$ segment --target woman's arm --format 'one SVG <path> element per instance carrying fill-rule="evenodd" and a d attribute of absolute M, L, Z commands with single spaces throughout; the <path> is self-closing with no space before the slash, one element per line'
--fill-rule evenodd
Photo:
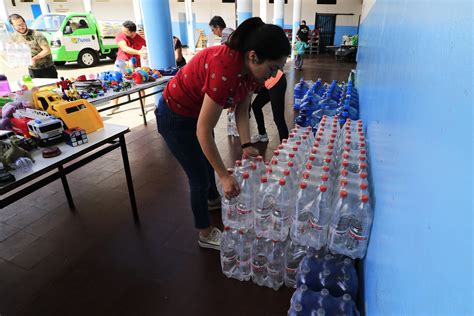
<path fill-rule="evenodd" d="M 233 177 L 229 175 L 220 155 L 213 137 L 212 132 L 218 121 L 222 111 L 222 107 L 216 103 L 205 93 L 203 104 L 199 116 L 197 124 L 197 130 L 196 134 L 204 154 L 220 178 L 226 197 L 235 197 L 241 192 L 238 184 Z"/>

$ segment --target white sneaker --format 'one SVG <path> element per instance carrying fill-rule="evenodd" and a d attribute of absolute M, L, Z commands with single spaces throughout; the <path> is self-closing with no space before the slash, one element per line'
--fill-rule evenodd
<path fill-rule="evenodd" d="M 270 141 L 269 140 L 267 135 L 266 133 L 262 135 L 258 134 L 257 134 L 251 137 L 251 143 L 266 142 Z"/>
<path fill-rule="evenodd" d="M 211 231 L 209 235 L 207 237 L 203 237 L 200 232 L 198 242 L 199 246 L 203 248 L 207 248 L 216 250 L 220 250 L 220 245 L 222 232 L 217 228 L 215 226 Z"/>
<path fill-rule="evenodd" d="M 119 109 L 119 107 L 115 107 L 111 109 L 110 109 L 108 113 L 109 116 L 115 114 Z"/>

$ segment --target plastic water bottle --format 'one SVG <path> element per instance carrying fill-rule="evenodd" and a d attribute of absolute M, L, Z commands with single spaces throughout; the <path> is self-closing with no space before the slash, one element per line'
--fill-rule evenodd
<path fill-rule="evenodd" d="M 293 214 L 292 223 L 290 231 L 291 238 L 298 243 L 306 246 L 308 245 L 310 229 L 309 228 L 309 224 L 313 215 L 314 205 L 314 191 L 306 189 L 308 186 L 306 182 L 301 182 L 296 197 L 296 204 L 295 211 Z"/>
<path fill-rule="evenodd" d="M 242 175 L 241 191 L 239 196 L 237 198 L 237 222 L 238 228 L 242 230 L 248 230 L 253 228 L 254 204 L 254 186 L 250 177 L 249 172 L 244 171 Z"/>
<path fill-rule="evenodd" d="M 269 240 L 261 236 L 257 236 L 252 245 L 252 281 L 260 286 L 264 286 L 266 282 L 267 276 L 267 269 L 269 246 Z"/>
<path fill-rule="evenodd" d="M 238 198 L 238 197 L 227 199 L 222 191 L 220 194 L 222 196 L 221 203 L 221 208 L 222 220 L 224 225 L 236 229 L 240 228 L 239 227 L 239 219 L 237 210 Z M 231 174 L 236 173 L 231 170 L 227 170 Z"/>
<path fill-rule="evenodd" d="M 371 227 L 373 219 L 373 215 L 372 210 L 369 203 L 369 199 L 367 195 L 361 195 L 359 205 L 350 224 L 346 245 L 346 249 L 343 254 L 347 255 L 354 259 L 357 258 L 364 258 L 366 251 Z"/>
<path fill-rule="evenodd" d="M 345 253 L 346 244 L 347 240 L 347 234 L 351 221 L 351 212 L 349 203 L 348 194 L 346 190 L 341 190 L 335 207 L 335 212 L 332 217 L 329 231 L 328 242 L 328 246 L 331 252 L 335 254 L 341 254 Z"/>
<path fill-rule="evenodd" d="M 260 182 L 260 188 L 259 186 L 256 202 L 256 209 L 254 219 L 254 227 L 256 235 L 268 238 L 270 229 L 272 224 L 272 210 L 274 206 L 275 202 L 275 198 L 269 186 L 268 179 L 266 176 L 262 176 Z"/>
<path fill-rule="evenodd" d="M 304 78 L 301 78 L 299 83 L 295 85 L 294 92 L 294 109 L 299 109 L 301 104 L 301 101 L 304 96 L 308 90 L 309 89 L 309 85 L 304 81 Z"/>
<path fill-rule="evenodd" d="M 221 261 L 221 266 L 223 274 L 229 278 L 236 276 L 237 272 L 237 231 L 233 230 L 229 227 L 225 226 L 221 241 L 221 249 L 220 253 Z"/>
<path fill-rule="evenodd" d="M 236 278 L 242 281 L 246 281 L 250 280 L 251 276 L 251 251 L 253 239 L 255 238 L 251 231 L 247 231 L 239 230 L 237 236 L 237 264 L 238 272 Z"/>
<path fill-rule="evenodd" d="M 227 114 L 227 131 L 229 136 L 239 137 L 239 135 L 236 124 L 235 116 L 235 112 L 233 111 L 228 111 Z"/>
<path fill-rule="evenodd" d="M 291 191 L 286 185 L 286 180 L 282 178 L 278 181 L 279 185 L 276 194 L 276 202 L 274 205 L 272 212 L 272 225 L 269 234 L 270 238 L 274 240 L 286 240 L 289 230 L 290 222 L 290 218 L 292 211 L 292 201 Z"/>
<path fill-rule="evenodd" d="M 285 252 L 285 265 L 284 278 L 284 282 L 287 287 L 294 288 L 296 287 L 296 277 L 301 260 L 305 257 L 306 253 L 306 247 L 299 244 L 291 239 L 287 241 Z"/>
<path fill-rule="evenodd" d="M 308 242 L 307 245 L 317 250 L 318 250 L 326 246 L 327 241 L 328 227 L 330 219 L 331 213 L 330 204 L 331 200 L 330 195 L 328 191 L 327 185 L 321 184 L 319 187 L 319 193 L 316 197 L 315 203 L 315 208 L 313 211 L 313 215 L 314 216 L 310 217 L 309 226 Z"/>
<path fill-rule="evenodd" d="M 278 290 L 283 284 L 284 278 L 284 265 L 285 241 L 276 240 L 272 240 L 269 244 L 268 258 L 267 275 L 267 283 L 268 287 Z"/>
<path fill-rule="evenodd" d="M 141 49 L 140 59 L 141 65 L 141 67 L 150 67 L 148 55 L 148 51 L 146 46 L 143 46 Z"/>

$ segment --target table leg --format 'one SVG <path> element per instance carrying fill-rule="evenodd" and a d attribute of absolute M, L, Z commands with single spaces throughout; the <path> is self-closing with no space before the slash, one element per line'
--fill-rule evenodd
<path fill-rule="evenodd" d="M 124 165 L 124 169 L 126 177 L 129 194 L 132 209 L 134 220 L 135 222 L 139 222 L 139 218 L 137 210 L 136 200 L 134 190 L 130 167 L 128 156 L 125 139 L 124 135 L 119 136 L 121 148 L 122 156 L 122 157 Z"/>
<path fill-rule="evenodd" d="M 142 114 L 144 122 L 144 125 L 147 125 L 146 114 L 145 110 L 145 106 L 141 93 L 141 91 L 138 91 L 139 98 Z"/>
<path fill-rule="evenodd" d="M 74 210 L 75 208 L 71 193 L 66 176 L 63 171 L 63 167 L 59 165 L 58 169 L 61 177 L 61 182 L 62 182 L 66 197 L 67 197 L 68 204 L 71 210 Z"/>

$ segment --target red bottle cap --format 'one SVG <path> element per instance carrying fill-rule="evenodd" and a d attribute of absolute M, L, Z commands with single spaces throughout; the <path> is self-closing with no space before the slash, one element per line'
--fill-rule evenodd
<path fill-rule="evenodd" d="M 279 150 L 281 150 L 285 147 L 282 145 L 278 145 L 277 148 Z"/>
<path fill-rule="evenodd" d="M 280 153 L 279 150 L 275 150 L 274 152 L 274 156 L 279 156 Z"/>
<path fill-rule="evenodd" d="M 283 172 L 283 173 L 285 176 L 289 176 L 290 175 L 290 171 L 287 169 L 286 168 Z"/>
<path fill-rule="evenodd" d="M 312 164 L 311 163 L 307 163 L 306 165 L 306 169 L 309 170 L 313 169 L 312 168 Z"/>
<path fill-rule="evenodd" d="M 364 182 L 360 184 L 360 187 L 362 190 L 366 190 L 368 188 L 368 184 Z"/>
<path fill-rule="evenodd" d="M 359 160 L 361 161 L 365 161 L 366 160 L 366 156 L 364 155 L 359 155 Z"/>
<path fill-rule="evenodd" d="M 323 182 L 324 181 L 327 181 L 329 178 L 327 174 L 322 174 L 321 178 Z"/>
<path fill-rule="evenodd" d="M 321 192 L 326 192 L 327 190 L 327 186 L 325 185 L 320 185 L 319 188 Z"/>
<path fill-rule="evenodd" d="M 366 169 L 367 167 L 368 166 L 364 163 L 360 163 L 359 166 L 360 169 Z"/>
<path fill-rule="evenodd" d="M 304 179 L 308 179 L 310 175 L 311 174 L 307 171 L 304 171 L 303 174 L 302 173 Z"/>
<path fill-rule="evenodd" d="M 359 176 L 360 176 L 361 179 L 366 179 L 367 177 L 367 173 L 363 172 L 361 172 Z"/>
<path fill-rule="evenodd" d="M 349 162 L 346 160 L 343 160 L 342 164 L 345 168 L 346 167 L 349 165 Z"/>
<path fill-rule="evenodd" d="M 361 201 L 364 203 L 368 202 L 369 198 L 367 195 L 361 195 Z"/>
<path fill-rule="evenodd" d="M 330 168 L 327 166 L 323 166 L 323 171 L 328 172 L 329 172 Z"/>
<path fill-rule="evenodd" d="M 344 160 L 345 159 L 348 159 L 349 157 L 349 155 L 346 151 L 343 155 Z"/>
<path fill-rule="evenodd" d="M 342 198 L 346 198 L 348 194 L 346 190 L 341 190 L 339 194 L 340 197 Z"/>
<path fill-rule="evenodd" d="M 249 173 L 247 172 L 243 172 L 242 177 L 243 175 L 243 179 L 248 179 L 249 177 Z"/>
<path fill-rule="evenodd" d="M 327 163 L 330 163 L 331 162 L 331 158 L 327 157 L 323 160 Z"/>
<path fill-rule="evenodd" d="M 343 176 L 347 176 L 348 175 L 348 171 L 345 169 L 344 168 L 341 172 L 341 173 Z"/>
<path fill-rule="evenodd" d="M 267 167 L 266 169 L 266 173 L 272 173 L 272 168 L 271 167 Z"/>
<path fill-rule="evenodd" d="M 266 176 L 262 176 L 260 179 L 260 182 L 263 183 L 267 183 L 268 179 Z"/>
<path fill-rule="evenodd" d="M 230 227 L 226 226 L 224 226 L 224 231 L 229 231 L 230 229 Z"/>
<path fill-rule="evenodd" d="M 318 150 L 316 150 L 318 149 L 314 147 L 311 149 L 311 153 L 314 154 L 316 154 Z"/>
<path fill-rule="evenodd" d="M 252 162 L 250 165 L 251 168 L 254 172 L 257 168 L 256 164 Z"/>
<path fill-rule="evenodd" d="M 342 186 L 346 186 L 348 184 L 348 180 L 346 179 L 341 179 L 340 182 L 341 187 Z"/>
<path fill-rule="evenodd" d="M 288 164 L 289 167 L 294 167 L 294 162 L 293 161 L 289 161 Z"/>
<path fill-rule="evenodd" d="M 296 141 L 296 145 L 299 145 L 297 146 L 301 145 L 301 141 L 297 140 L 299 141 Z"/>
<path fill-rule="evenodd" d="M 241 167 L 242 165 L 242 164 L 241 160 L 236 160 L 235 164 L 237 167 Z"/>
<path fill-rule="evenodd" d="M 310 161 L 314 161 L 316 157 L 314 154 L 310 154 L 308 158 Z"/>
<path fill-rule="evenodd" d="M 284 179 L 280 179 L 279 181 L 279 185 L 285 185 L 286 184 L 286 180 Z"/>
<path fill-rule="evenodd" d="M 301 190 L 302 189 L 306 189 L 307 187 L 307 183 L 305 182 L 301 182 L 300 185 Z"/>
<path fill-rule="evenodd" d="M 287 155 L 291 158 L 294 158 L 295 156 L 295 154 L 294 153 L 290 153 Z"/>

